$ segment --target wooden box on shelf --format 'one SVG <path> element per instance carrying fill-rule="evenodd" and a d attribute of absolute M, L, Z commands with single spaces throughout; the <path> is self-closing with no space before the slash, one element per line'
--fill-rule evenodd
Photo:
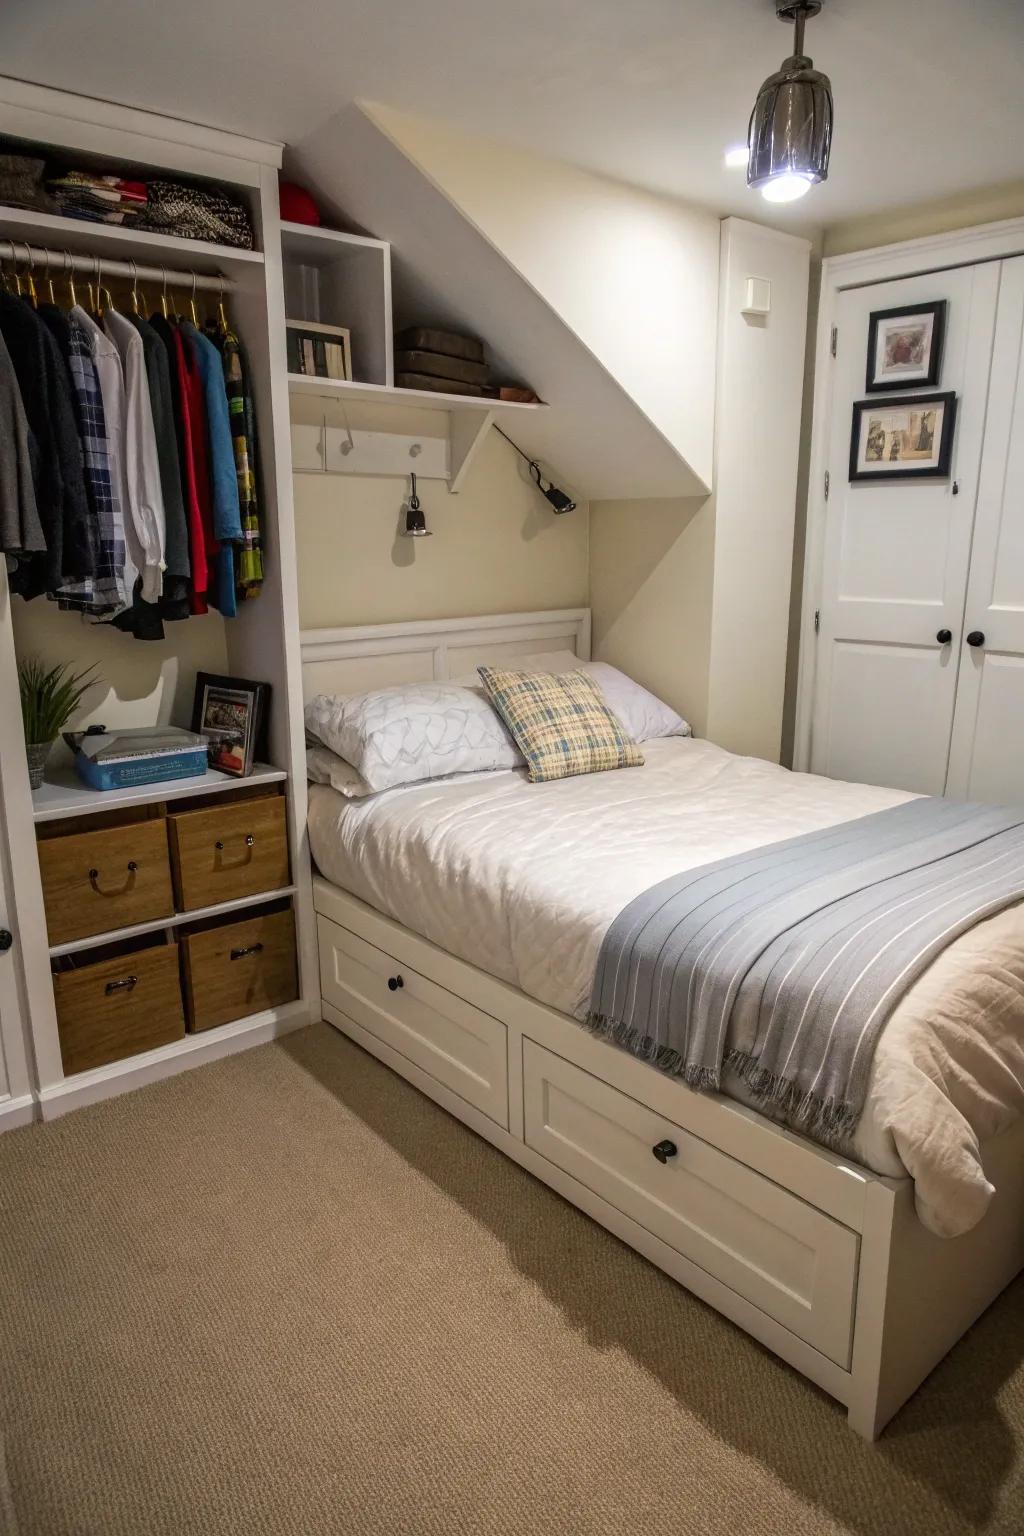
<path fill-rule="evenodd" d="M 50 944 L 59 944 L 168 916 L 174 911 L 165 819 L 154 807 L 144 807 L 77 820 L 44 824 L 38 828 L 38 854 Z"/>
<path fill-rule="evenodd" d="M 289 860 L 284 796 L 272 791 L 231 799 L 200 809 L 184 809 L 169 815 L 170 853 L 178 910 L 189 911 L 285 887 L 289 880 Z"/>
<path fill-rule="evenodd" d="M 71 968 L 53 975 L 62 1063 L 65 1075 L 73 1075 L 183 1039 L 185 1032 L 177 944 L 147 939 L 134 949 L 122 944 L 119 953 L 89 951 Z"/>
<path fill-rule="evenodd" d="M 181 942 L 185 1002 L 189 1032 L 200 1032 L 265 1009 L 281 1006 L 298 996 L 294 919 L 291 907 L 264 913 L 238 922 L 225 922 L 185 934 Z"/>

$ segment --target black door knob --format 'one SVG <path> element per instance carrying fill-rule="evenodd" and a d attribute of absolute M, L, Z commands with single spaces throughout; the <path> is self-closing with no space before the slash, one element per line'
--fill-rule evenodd
<path fill-rule="evenodd" d="M 5 953 L 10 950 L 13 944 L 13 935 L 8 929 L 0 929 L 0 953 Z"/>
<path fill-rule="evenodd" d="M 669 1159 L 677 1155 L 678 1149 L 675 1143 L 670 1140 L 666 1139 L 661 1141 L 652 1148 L 653 1155 L 661 1164 L 666 1164 Z"/>
<path fill-rule="evenodd" d="M 387 983 L 389 990 L 394 991 L 404 987 L 404 980 L 400 974 L 387 979 Z"/>
<path fill-rule="evenodd" d="M 985 635 L 983 631 L 976 630 L 971 632 L 966 636 L 967 644 L 975 648 L 983 646 L 985 642 Z"/>
<path fill-rule="evenodd" d="M 949 628 L 939 629 L 936 635 L 936 641 L 943 646 L 949 644 L 952 639 L 952 632 Z"/>

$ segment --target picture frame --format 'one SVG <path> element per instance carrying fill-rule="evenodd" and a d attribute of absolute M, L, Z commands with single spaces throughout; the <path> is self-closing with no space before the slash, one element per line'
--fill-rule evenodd
<path fill-rule="evenodd" d="M 286 320 L 287 360 L 289 373 L 352 382 L 351 334 L 348 328 L 314 322 Z"/>
<path fill-rule="evenodd" d="M 270 685 L 262 682 L 198 671 L 196 678 L 191 729 L 206 739 L 209 767 L 236 777 L 244 777 L 251 773 L 254 761 L 261 751 L 265 754 Z"/>
<path fill-rule="evenodd" d="M 869 393 L 902 390 L 916 386 L 933 387 L 939 382 L 946 321 L 947 301 L 939 300 L 915 305 L 904 305 L 870 313 L 869 320 L 867 367 L 865 388 Z"/>
<path fill-rule="evenodd" d="M 854 402 L 849 470 L 849 481 L 944 478 L 949 476 L 957 403 L 955 391 L 921 394 L 889 400 L 870 399 Z"/>

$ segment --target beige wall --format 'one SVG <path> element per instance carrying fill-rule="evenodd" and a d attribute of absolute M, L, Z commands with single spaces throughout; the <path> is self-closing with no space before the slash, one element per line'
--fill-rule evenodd
<path fill-rule="evenodd" d="M 399 536 L 402 505 L 409 486 L 403 478 L 305 474 L 294 476 L 301 624 L 308 628 L 580 606 L 588 601 L 588 511 L 585 505 L 570 514 L 554 516 L 511 448 L 492 431 L 480 448 L 460 493 L 451 495 L 442 481 L 421 480 L 418 487 L 432 538 L 411 539 Z"/>
<path fill-rule="evenodd" d="M 714 566 L 714 503 L 711 499 L 594 502 L 591 506 L 590 600 L 592 611 L 594 657 L 621 668 L 668 702 L 689 721 L 697 735 L 705 734 Z"/>
<path fill-rule="evenodd" d="M 826 257 L 931 235 L 1024 215 L 1024 179 L 986 188 L 973 189 L 953 197 L 863 217 L 834 225 L 824 231 L 823 253 Z"/>
<path fill-rule="evenodd" d="M 41 598 L 28 603 L 14 597 L 10 603 L 18 658 L 38 655 L 49 665 L 67 663 L 80 672 L 95 664 L 99 680 L 86 696 L 82 709 L 73 716 L 75 729 L 97 722 L 107 725 L 190 724 L 197 670 L 229 673 L 224 620 L 215 612 L 166 625 L 164 642 L 137 641 L 115 629 L 92 623 Z M 60 757 L 65 751 L 62 744 L 57 750 Z"/>

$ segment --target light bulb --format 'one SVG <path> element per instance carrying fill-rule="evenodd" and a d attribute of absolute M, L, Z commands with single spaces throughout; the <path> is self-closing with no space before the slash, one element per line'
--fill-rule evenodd
<path fill-rule="evenodd" d="M 810 176 L 788 172 L 769 180 L 761 189 L 764 200 L 776 203 L 788 203 L 803 197 L 810 189 L 813 183 Z"/>
<path fill-rule="evenodd" d="M 731 168 L 746 167 L 748 160 L 748 147 L 745 143 L 727 149 L 724 157 L 725 165 Z"/>

